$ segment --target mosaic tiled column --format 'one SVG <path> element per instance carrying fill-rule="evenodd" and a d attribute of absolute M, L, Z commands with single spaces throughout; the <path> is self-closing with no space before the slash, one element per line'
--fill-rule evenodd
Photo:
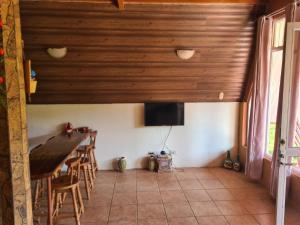
<path fill-rule="evenodd" d="M 1 43 L 1 47 L 4 51 L 4 55 L 1 59 L 2 80 L 0 90 L 0 173 L 2 220 L 3 225 L 22 225 L 20 224 L 32 225 L 32 219 L 31 195 L 30 184 L 28 148 L 26 120 L 26 106 L 24 80 L 22 61 L 22 43 L 20 25 L 19 0 L 1 0 L 1 13 L 2 27 L 1 34 L 2 38 Z"/>

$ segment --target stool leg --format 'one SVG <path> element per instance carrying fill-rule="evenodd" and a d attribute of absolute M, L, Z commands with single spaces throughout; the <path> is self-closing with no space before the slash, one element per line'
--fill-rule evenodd
<path fill-rule="evenodd" d="M 91 169 L 88 165 L 87 171 L 88 169 L 88 177 L 90 181 L 90 189 L 93 189 L 94 187 L 94 183 L 92 174 Z"/>
<path fill-rule="evenodd" d="M 36 209 L 38 204 L 38 200 L 40 191 L 40 180 L 37 180 L 36 183 L 35 189 L 34 204 L 34 209 Z"/>
<path fill-rule="evenodd" d="M 95 155 L 95 149 L 94 147 L 92 152 L 93 158 L 93 160 L 95 171 L 98 171 L 99 169 L 97 161 Z"/>
<path fill-rule="evenodd" d="M 54 204 L 55 208 L 54 206 L 53 217 L 54 217 L 58 216 L 58 212 L 60 207 L 60 200 L 59 202 L 60 197 L 60 193 L 55 193 L 54 196 L 55 194 L 54 200 Z"/>
<path fill-rule="evenodd" d="M 78 211 L 77 199 L 76 194 L 75 188 L 73 188 L 71 189 L 72 195 L 73 204 L 74 208 L 74 212 L 76 221 L 76 225 L 80 225 L 80 217 Z"/>
<path fill-rule="evenodd" d="M 84 177 L 86 192 L 88 200 L 90 200 L 90 191 L 88 179 L 88 176 L 86 167 L 85 166 L 83 167 Z"/>
<path fill-rule="evenodd" d="M 82 196 L 81 194 L 79 184 L 77 187 L 77 194 L 79 199 L 80 207 L 80 213 L 84 213 L 84 206 Z"/>
<path fill-rule="evenodd" d="M 94 164 L 92 160 L 89 162 L 91 162 L 90 165 L 90 169 L 92 176 L 93 180 L 97 179 L 96 178 L 95 169 L 94 168 Z"/>

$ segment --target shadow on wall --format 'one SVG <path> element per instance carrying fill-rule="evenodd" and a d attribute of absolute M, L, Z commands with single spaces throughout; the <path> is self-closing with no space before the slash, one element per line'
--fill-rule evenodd
<path fill-rule="evenodd" d="M 134 120 L 135 128 L 144 128 L 144 106 L 143 104 L 139 104 L 134 106 Z"/>
<path fill-rule="evenodd" d="M 227 151 L 226 150 L 223 154 L 219 154 L 219 156 L 213 160 L 212 160 L 205 165 L 204 167 L 223 167 L 224 160 L 225 160 L 227 155 Z M 237 160 L 238 150 L 238 148 L 234 148 L 230 149 L 228 149 L 230 152 L 232 161 L 233 160 Z"/>
<path fill-rule="evenodd" d="M 205 167 L 219 167 L 223 166 L 223 163 L 226 157 L 226 152 L 222 153 L 220 153 L 217 158 L 214 159 L 209 161 L 204 165 L 202 166 Z M 232 159 L 234 159 L 233 157 Z"/>

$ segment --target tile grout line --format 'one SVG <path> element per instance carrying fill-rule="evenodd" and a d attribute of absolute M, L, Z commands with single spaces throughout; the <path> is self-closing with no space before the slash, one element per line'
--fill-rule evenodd
<path fill-rule="evenodd" d="M 110 203 L 110 207 L 108 215 L 107 225 L 109 225 L 110 220 L 110 216 L 112 207 L 112 203 L 115 192 L 115 190 L 117 179 L 117 175 L 116 173 L 115 178 L 114 184 L 112 197 Z"/>
<path fill-rule="evenodd" d="M 186 191 L 182 189 L 182 191 L 184 195 L 191 210 L 193 214 L 197 224 L 199 224 L 197 218 L 191 205 L 191 203 L 187 197 L 185 192 Z M 194 172 L 192 173 L 193 175 L 196 179 L 197 180 L 196 176 L 194 174 Z M 177 176 L 176 177 L 178 180 L 180 186 L 180 182 Z"/>
<path fill-rule="evenodd" d="M 159 195 L 160 193 L 161 203 L 162 205 L 164 210 L 166 223 L 169 225 L 170 225 L 169 222 L 167 215 L 166 208 L 165 210 L 165 205 L 163 200 L 160 187 L 158 177 L 158 173 L 157 171 L 156 178 L 156 179 L 158 187 Z"/>

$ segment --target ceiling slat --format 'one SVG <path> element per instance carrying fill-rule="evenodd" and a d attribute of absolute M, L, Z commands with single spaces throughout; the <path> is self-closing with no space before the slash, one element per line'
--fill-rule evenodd
<path fill-rule="evenodd" d="M 209 101 L 219 101 L 219 92 L 225 92 L 224 101 L 240 101 L 251 64 L 255 44 L 256 20 L 263 10 L 263 6 L 259 4 L 240 3 L 204 4 L 151 4 L 138 4 L 125 0 L 125 10 L 120 10 L 109 1 L 105 2 L 98 2 L 78 1 L 74 2 L 36 1 L 22 0 L 21 5 L 21 18 L 26 57 L 32 60 L 33 69 L 37 72 L 38 86 L 36 94 L 32 96 L 33 103 L 115 103 L 157 101 L 181 101 L 186 102 Z M 52 59 L 46 52 L 46 48 L 68 46 L 68 53 L 66 57 L 60 60 Z M 176 49 L 195 49 L 196 53 L 190 60 L 184 61 L 179 59 L 176 54 Z"/>

